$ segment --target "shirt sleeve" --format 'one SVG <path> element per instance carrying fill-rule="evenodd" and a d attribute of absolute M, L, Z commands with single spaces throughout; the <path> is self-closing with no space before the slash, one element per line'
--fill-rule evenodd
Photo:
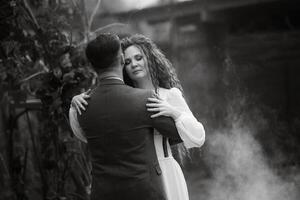
<path fill-rule="evenodd" d="M 72 130 L 75 136 L 80 140 L 85 143 L 87 143 L 87 140 L 85 136 L 84 137 L 84 133 L 78 121 L 77 114 L 77 112 L 75 108 L 71 106 L 69 112 L 69 122 Z"/>
<path fill-rule="evenodd" d="M 204 144 L 205 138 L 205 131 L 203 126 L 202 123 L 197 120 L 189 108 L 180 90 L 176 88 L 171 88 L 173 89 L 169 90 L 169 94 L 167 98 L 168 103 L 169 103 L 177 108 L 181 111 L 181 115 L 176 119 L 175 120 L 175 124 L 179 134 L 186 148 L 200 147 Z"/>

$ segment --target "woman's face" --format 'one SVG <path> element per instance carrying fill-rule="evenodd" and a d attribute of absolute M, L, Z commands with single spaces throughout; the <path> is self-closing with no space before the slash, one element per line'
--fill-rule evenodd
<path fill-rule="evenodd" d="M 145 78 L 149 78 L 150 77 L 148 68 L 146 58 L 143 52 L 137 47 L 133 45 L 134 46 L 130 46 L 124 51 L 125 63 L 125 70 L 131 80 L 135 82 Z"/>

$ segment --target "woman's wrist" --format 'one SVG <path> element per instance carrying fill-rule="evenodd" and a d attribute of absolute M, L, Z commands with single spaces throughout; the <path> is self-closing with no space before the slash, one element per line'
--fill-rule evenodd
<path fill-rule="evenodd" d="M 176 109 L 174 109 L 172 113 L 172 116 L 171 117 L 175 120 L 176 120 L 180 117 L 181 113 L 181 112 Z"/>

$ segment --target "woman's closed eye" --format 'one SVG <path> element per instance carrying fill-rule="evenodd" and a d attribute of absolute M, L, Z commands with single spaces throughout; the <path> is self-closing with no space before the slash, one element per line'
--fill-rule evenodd
<path fill-rule="evenodd" d="M 139 54 L 138 54 L 134 56 L 134 60 L 137 61 L 139 61 L 143 59 L 143 55 Z M 125 59 L 125 65 L 128 65 L 132 62 L 130 58 L 126 58 L 128 59 Z"/>
<path fill-rule="evenodd" d="M 125 59 L 125 65 L 127 65 L 131 63 L 131 60 L 129 59 Z"/>
<path fill-rule="evenodd" d="M 143 57 L 144 56 L 137 54 L 139 55 L 135 55 L 135 59 L 138 61 L 142 59 Z"/>

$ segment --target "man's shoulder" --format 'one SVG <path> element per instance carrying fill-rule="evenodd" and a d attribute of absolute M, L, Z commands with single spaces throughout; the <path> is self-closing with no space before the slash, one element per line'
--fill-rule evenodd
<path fill-rule="evenodd" d="M 130 98 L 135 99 L 140 99 L 151 97 L 154 93 L 154 91 L 147 89 L 135 88 L 128 86 L 124 87 L 122 87 L 124 88 L 116 91 L 120 94 L 118 95 L 124 95 Z"/>
<path fill-rule="evenodd" d="M 107 88 L 106 86 L 104 87 L 98 87 L 95 92 L 91 97 L 91 101 L 98 105 L 100 103 L 99 99 L 107 99 L 108 96 L 112 101 L 111 102 L 119 101 L 122 105 L 122 102 L 126 103 L 131 102 L 131 104 L 142 104 L 144 105 L 147 101 L 149 97 L 153 97 L 154 93 L 155 94 L 153 90 L 146 89 L 136 88 L 126 85 L 115 85 L 115 86 Z"/>
<path fill-rule="evenodd" d="M 122 107 L 122 110 L 131 110 L 131 112 L 143 113 L 146 112 L 146 103 L 148 102 L 148 98 L 153 96 L 154 92 L 151 90 L 135 88 L 131 88 L 126 91 L 117 95 L 119 100 L 120 104 L 125 105 L 123 109 Z"/>
<path fill-rule="evenodd" d="M 155 91 L 153 91 L 149 89 L 134 88 L 131 88 L 133 94 L 134 93 L 138 95 L 141 95 L 150 96 L 155 93 L 153 92 Z"/>

